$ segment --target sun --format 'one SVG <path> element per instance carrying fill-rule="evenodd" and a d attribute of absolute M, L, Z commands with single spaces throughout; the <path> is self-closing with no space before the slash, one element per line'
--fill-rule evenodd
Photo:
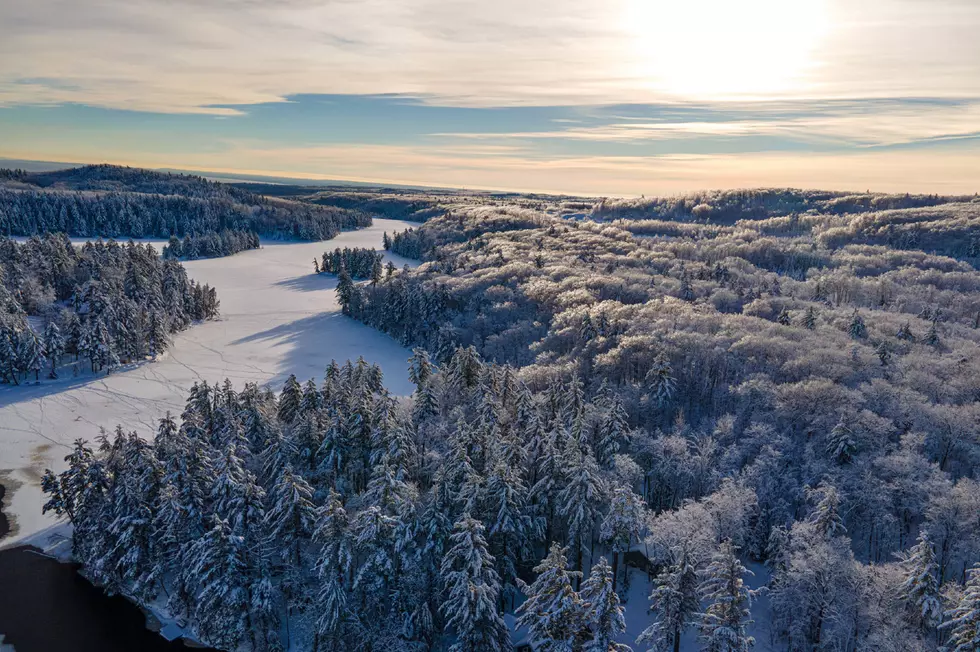
<path fill-rule="evenodd" d="M 819 52 L 829 29 L 827 0 L 628 0 L 623 14 L 630 40 L 630 74 L 641 78 L 650 89 L 686 98 L 708 99 L 768 97 L 806 89 L 812 80 L 812 74 L 819 64 Z"/>

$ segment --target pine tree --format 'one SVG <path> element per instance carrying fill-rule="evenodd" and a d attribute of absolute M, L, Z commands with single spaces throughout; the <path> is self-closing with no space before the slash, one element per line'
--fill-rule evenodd
<path fill-rule="evenodd" d="M 777 317 L 777 323 L 782 325 L 787 326 L 791 325 L 791 318 L 789 313 L 787 309 L 783 308 Z"/>
<path fill-rule="evenodd" d="M 158 311 L 153 311 L 150 316 L 148 336 L 149 353 L 155 358 L 169 347 L 169 337 L 163 316 Z"/>
<path fill-rule="evenodd" d="M 848 331 L 852 338 L 859 339 L 866 337 L 867 333 L 867 329 L 863 318 L 856 308 L 852 314 L 852 316 Z"/>
<path fill-rule="evenodd" d="M 6 381 L 10 382 L 16 385 L 19 385 L 18 372 L 18 357 L 15 344 L 12 339 L 13 332 L 7 329 L 0 329 L 0 365 L 2 365 L 2 369 L 0 369 Z"/>
<path fill-rule="evenodd" d="M 906 321 L 902 326 L 895 337 L 905 341 L 913 342 L 915 341 L 915 337 L 911 330 L 909 321 Z"/>
<path fill-rule="evenodd" d="M 417 347 L 412 350 L 412 355 L 409 359 L 409 380 L 420 389 L 425 385 L 427 385 L 434 372 L 434 369 L 427 352 L 421 348 Z"/>
<path fill-rule="evenodd" d="M 44 341 L 44 350 L 47 357 L 50 362 L 51 370 L 49 374 L 49 378 L 53 379 L 57 378 L 57 367 L 65 353 L 66 349 L 66 343 L 55 320 L 50 320 L 45 329 L 43 337 Z"/>
<path fill-rule="evenodd" d="M 647 381 L 650 386 L 651 397 L 657 407 L 662 408 L 667 405 L 672 398 L 676 388 L 676 381 L 672 374 L 672 368 L 669 359 L 662 349 L 655 359 L 653 365 L 647 375 Z"/>
<path fill-rule="evenodd" d="M 704 579 L 699 588 L 702 600 L 709 603 L 704 613 L 700 614 L 701 621 L 699 625 L 703 649 L 707 652 L 748 652 L 754 645 L 756 639 L 746 634 L 746 627 L 752 623 L 749 617 L 754 594 L 744 586 L 743 576 L 751 573 L 742 565 L 731 542 L 725 541 L 713 556 L 708 566 L 703 573 Z"/>
<path fill-rule="evenodd" d="M 614 590 L 617 583 L 618 560 L 621 553 L 625 555 L 629 550 L 634 539 L 638 539 L 643 525 L 643 508 L 642 499 L 638 496 L 627 486 L 616 486 L 613 491 L 613 495 L 608 512 L 601 524 L 599 537 L 600 541 L 610 547 L 613 556 L 612 573 Z"/>
<path fill-rule="evenodd" d="M 968 571 L 968 580 L 963 594 L 957 606 L 946 612 L 946 621 L 939 627 L 950 630 L 946 648 L 951 652 L 976 652 L 980 647 L 980 562 Z"/>
<path fill-rule="evenodd" d="M 195 620 L 207 640 L 226 649 L 236 650 L 247 630 L 249 607 L 248 593 L 246 584 L 249 568 L 248 554 L 242 537 L 233 533 L 229 524 L 214 516 L 210 524 L 210 529 L 191 546 L 189 557 L 194 561 L 188 570 L 194 584 L 199 587 L 195 610 Z"/>
<path fill-rule="evenodd" d="M 266 515 L 266 521 L 270 536 L 280 549 L 282 559 L 297 568 L 302 564 L 301 552 L 302 542 L 312 535 L 317 515 L 313 499 L 313 491 L 309 484 L 299 475 L 293 472 L 292 467 L 286 466 L 282 471 L 280 477 L 274 486 L 270 495 L 270 507 Z"/>
<path fill-rule="evenodd" d="M 35 377 L 35 381 L 39 381 L 39 371 L 43 368 L 45 361 L 44 353 L 42 344 L 36 333 L 32 328 L 29 327 L 20 333 L 18 352 L 19 367 L 25 374 L 34 373 Z"/>
<path fill-rule="evenodd" d="M 808 306 L 803 316 L 801 321 L 801 325 L 805 328 L 809 330 L 814 330 L 816 326 L 816 311 L 812 306 Z"/>
<path fill-rule="evenodd" d="M 891 363 L 892 355 L 887 343 L 885 340 L 881 340 L 875 347 L 875 351 L 882 366 L 887 366 Z"/>
<path fill-rule="evenodd" d="M 928 346 L 939 347 L 941 343 L 938 326 L 938 322 L 935 320 L 931 320 L 930 327 L 924 339 L 924 341 Z"/>
<path fill-rule="evenodd" d="M 517 470 L 498 463 L 488 479 L 485 500 L 489 516 L 487 521 L 490 525 L 488 536 L 497 565 L 498 574 L 505 586 L 505 592 L 516 588 L 517 568 L 519 561 L 527 555 L 535 538 L 533 524 L 527 508 L 527 490 Z"/>
<path fill-rule="evenodd" d="M 927 532 L 924 528 L 920 533 L 916 544 L 907 553 L 900 555 L 902 568 L 906 578 L 901 587 L 900 596 L 916 614 L 922 627 L 936 627 L 942 619 L 942 612 L 938 574 L 938 566 L 934 547 Z"/>
<path fill-rule="evenodd" d="M 589 452 L 572 451 L 570 458 L 566 463 L 568 482 L 558 497 L 558 512 L 564 517 L 567 527 L 569 542 L 575 550 L 576 563 L 575 570 L 582 571 L 582 554 L 584 549 L 590 546 L 595 522 L 598 515 L 602 493 L 602 482 L 594 459 Z"/>
<path fill-rule="evenodd" d="M 850 462 L 857 450 L 857 446 L 852 436 L 851 430 L 846 425 L 843 416 L 832 430 L 828 439 L 826 450 L 831 459 L 840 464 L 846 464 Z"/>
<path fill-rule="evenodd" d="M 585 645 L 585 652 L 631 652 L 630 646 L 618 643 L 614 639 L 626 631 L 626 627 L 623 607 L 613 585 L 613 572 L 605 558 L 600 556 L 599 561 L 594 565 L 588 578 L 583 584 L 580 595 L 586 616 L 586 623 L 592 631 L 592 640 Z"/>
<path fill-rule="evenodd" d="M 580 595 L 572 588 L 571 579 L 580 577 L 581 573 L 567 571 L 567 550 L 553 542 L 547 557 L 533 570 L 538 575 L 531 585 L 521 583 L 521 588 L 527 599 L 517 610 L 518 626 L 529 630 L 530 643 L 534 649 L 543 652 L 559 652 L 572 649 L 579 644 L 587 619 Z"/>
<path fill-rule="evenodd" d="M 338 273 L 338 280 L 336 288 L 336 292 L 343 314 L 350 315 L 354 296 L 356 289 L 345 264 L 341 263 Z"/>
<path fill-rule="evenodd" d="M 814 525 L 817 533 L 829 539 L 847 533 L 840 512 L 840 496 L 835 486 L 822 482 L 816 489 L 808 489 L 808 494 L 818 498 L 817 504 L 808 521 Z"/>
<path fill-rule="evenodd" d="M 292 424 L 299 412 L 303 394 L 302 389 L 295 376 L 291 373 L 285 383 L 279 398 L 278 415 L 281 422 L 286 425 Z"/>
<path fill-rule="evenodd" d="M 441 566 L 441 575 L 444 583 L 446 597 L 439 610 L 446 616 L 447 626 L 452 628 L 456 635 L 456 641 L 449 649 L 453 652 L 500 652 L 511 650 L 510 632 L 497 610 L 498 597 L 500 589 L 499 578 L 494 568 L 494 560 L 488 551 L 487 543 L 483 536 L 484 528 L 480 522 L 464 514 L 454 527 L 451 542 L 452 546 L 443 559 Z"/>
<path fill-rule="evenodd" d="M 647 644 L 649 652 L 679 652 L 682 633 L 689 626 L 693 624 L 700 607 L 697 575 L 686 547 L 678 553 L 676 561 L 660 572 L 654 580 L 654 588 L 649 598 L 651 602 L 651 611 L 656 615 L 656 621 L 644 631 L 637 640 L 638 643 Z"/>

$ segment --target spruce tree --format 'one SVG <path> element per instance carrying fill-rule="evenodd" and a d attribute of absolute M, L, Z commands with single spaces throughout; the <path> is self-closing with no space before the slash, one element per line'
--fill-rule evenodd
<path fill-rule="evenodd" d="M 934 547 L 927 532 L 924 528 L 920 533 L 916 544 L 906 553 L 900 555 L 901 563 L 905 578 L 900 590 L 900 596 L 915 613 L 920 624 L 927 628 L 938 626 L 942 618 L 942 612 L 938 574 L 938 566 Z"/>
<path fill-rule="evenodd" d="M 316 508 L 313 502 L 313 490 L 307 482 L 288 465 L 281 470 L 281 475 L 270 493 L 270 506 L 266 515 L 266 521 L 270 536 L 279 547 L 281 559 L 297 568 L 301 566 L 303 542 L 311 537 L 316 521 Z"/>
<path fill-rule="evenodd" d="M 44 341 L 44 351 L 50 363 L 51 371 L 50 369 L 49 378 L 53 379 L 57 378 L 57 367 L 65 353 L 66 349 L 66 343 L 55 320 L 50 320 L 45 329 L 43 337 Z"/>
<path fill-rule="evenodd" d="M 746 627 L 752 623 L 749 617 L 754 594 L 744 586 L 743 576 L 751 573 L 741 563 L 731 542 L 725 541 L 712 557 L 709 564 L 702 574 L 704 579 L 699 588 L 702 600 L 709 602 L 706 610 L 701 614 L 699 627 L 703 650 L 707 652 L 747 652 L 755 645 L 755 639 L 746 633 Z"/>
<path fill-rule="evenodd" d="M 815 508 L 809 517 L 809 522 L 813 524 L 818 533 L 828 539 L 845 534 L 846 530 L 840 512 L 841 498 L 836 488 L 832 485 L 823 482 L 815 489 L 808 490 L 809 495 L 817 497 L 818 501 Z"/>
<path fill-rule="evenodd" d="M 285 426 L 293 423 L 299 413 L 303 394 L 303 391 L 294 374 L 290 374 L 284 385 L 283 389 L 279 397 L 278 412 L 279 419 Z"/>
<path fill-rule="evenodd" d="M 829 436 L 826 448 L 827 453 L 833 461 L 839 464 L 847 464 L 852 460 L 857 448 L 850 429 L 846 424 L 843 417 L 841 418 L 832 430 Z"/>
<path fill-rule="evenodd" d="M 652 399 L 657 407 L 662 408 L 666 406 L 673 397 L 676 387 L 676 381 L 673 376 L 672 367 L 665 351 L 661 350 L 657 355 L 651 368 L 647 374 L 646 379 L 649 384 Z"/>
<path fill-rule="evenodd" d="M 975 652 L 980 649 L 980 562 L 968 571 L 968 578 L 964 592 L 958 604 L 945 614 L 947 620 L 940 627 L 945 630 L 949 630 L 949 637 L 946 648 L 950 652 Z"/>
<path fill-rule="evenodd" d="M 639 538 L 643 525 L 644 513 L 642 499 L 632 491 L 629 487 L 620 485 L 615 487 L 609 509 L 601 524 L 599 536 L 599 541 L 610 547 L 613 556 L 612 573 L 613 588 L 617 587 L 618 563 L 620 553 L 624 556 L 629 551 L 633 541 Z"/>
<path fill-rule="evenodd" d="M 559 652 L 572 649 L 581 644 L 581 639 L 587 620 L 587 614 L 580 596 L 573 588 L 571 582 L 573 578 L 580 577 L 581 573 L 567 571 L 567 550 L 553 543 L 547 556 L 533 571 L 538 575 L 531 585 L 521 583 L 521 588 L 527 599 L 517 610 L 518 626 L 529 630 L 530 643 L 534 649 L 544 652 Z"/>
<path fill-rule="evenodd" d="M 455 632 L 456 640 L 449 648 L 451 652 L 505 652 L 511 649 L 510 632 L 497 609 L 500 589 L 499 577 L 494 569 L 494 559 L 489 553 L 487 543 L 483 535 L 484 526 L 478 521 L 465 513 L 455 525 L 450 540 L 452 546 L 443 558 L 441 571 L 446 597 L 441 606 L 440 610 L 446 618 L 447 625 Z"/>
<path fill-rule="evenodd" d="M 651 602 L 650 611 L 655 615 L 656 621 L 642 632 L 636 642 L 648 645 L 649 652 L 679 652 L 682 634 L 687 627 L 695 623 L 695 618 L 700 608 L 698 589 L 698 578 L 687 548 L 683 547 L 677 554 L 676 560 L 660 572 L 654 580 L 654 588 L 649 598 Z"/>
<path fill-rule="evenodd" d="M 590 452 L 571 451 L 570 459 L 566 461 L 568 482 L 558 496 L 558 512 L 566 520 L 568 539 L 575 552 L 575 571 L 582 571 L 582 552 L 591 545 L 594 526 L 599 513 L 602 496 L 602 481 L 598 471 L 598 467 Z"/>
<path fill-rule="evenodd" d="M 605 558 L 601 557 L 593 567 L 587 580 L 583 583 L 580 595 L 586 616 L 586 623 L 592 632 L 592 639 L 584 647 L 585 652 L 632 652 L 628 645 L 617 643 L 614 639 L 626 632 L 626 627 L 623 607 L 613 585 L 613 572 Z"/>
<path fill-rule="evenodd" d="M 354 283 L 345 265 L 341 263 L 338 273 L 338 279 L 336 289 L 337 298 L 344 315 L 351 315 L 351 311 L 354 294 L 356 290 Z"/>
<path fill-rule="evenodd" d="M 247 631 L 248 617 L 250 610 L 247 582 L 249 574 L 249 557 L 243 538 L 233 533 L 229 524 L 214 516 L 205 535 L 196 541 L 190 549 L 189 558 L 194 561 L 187 571 L 193 583 L 199 587 L 195 609 L 195 619 L 206 640 L 226 649 L 236 650 Z"/>

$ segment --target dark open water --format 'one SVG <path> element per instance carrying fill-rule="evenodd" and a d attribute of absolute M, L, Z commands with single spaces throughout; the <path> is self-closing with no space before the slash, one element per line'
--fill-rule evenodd
<path fill-rule="evenodd" d="M 79 575 L 76 564 L 64 564 L 38 553 L 36 549 L 23 546 L 0 551 L 0 634 L 5 635 L 4 643 L 13 645 L 17 652 L 188 652 L 189 648 L 178 642 L 168 642 L 162 636 L 146 629 L 146 618 L 141 610 L 122 596 L 110 597 Z M 0 512 L 0 540 L 9 530 L 7 519 Z M 5 488 L 0 484 L 0 500 Z"/>

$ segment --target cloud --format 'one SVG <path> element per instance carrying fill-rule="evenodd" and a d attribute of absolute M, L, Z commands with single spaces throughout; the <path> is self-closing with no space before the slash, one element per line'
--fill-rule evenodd
<path fill-rule="evenodd" d="M 685 0 L 501 0 L 491 3 L 464 0 L 33 0 L 26 2 L 0 2 L 0 105 L 78 103 L 104 107 L 176 112 L 228 112 L 214 107 L 274 102 L 298 93 L 402 93 L 424 96 L 429 103 L 462 106 L 493 106 L 656 102 L 714 93 L 721 99 L 750 92 L 769 99 L 916 96 L 980 96 L 980 5 L 972 1 L 844 0 Z M 817 20 L 827 28 L 808 29 Z"/>
<path fill-rule="evenodd" d="M 648 115 L 613 116 L 603 119 L 601 112 L 594 114 L 590 124 L 581 125 L 581 121 L 570 121 L 572 126 L 543 131 L 487 132 L 441 132 L 434 135 L 450 138 L 476 140 L 557 140 L 603 142 L 629 142 L 701 139 L 766 137 L 803 142 L 821 143 L 841 148 L 857 147 L 862 148 L 908 145 L 922 142 L 975 137 L 980 135 L 980 100 L 926 100 L 913 99 L 858 100 L 827 102 L 759 102 L 749 105 L 728 103 L 711 107 L 703 105 L 675 105 L 666 109 L 656 106 L 646 107 Z"/>

